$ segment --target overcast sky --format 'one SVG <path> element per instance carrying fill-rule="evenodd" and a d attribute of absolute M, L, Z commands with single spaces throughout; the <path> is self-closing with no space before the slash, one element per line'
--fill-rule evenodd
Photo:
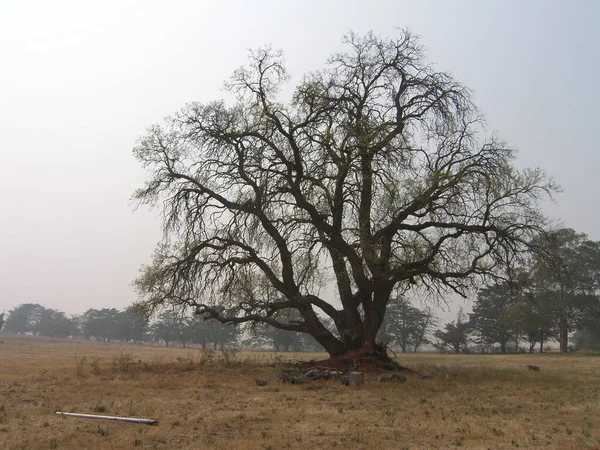
<path fill-rule="evenodd" d="M 306 72 L 320 68 L 329 54 L 341 49 L 341 36 L 349 30 L 394 36 L 396 27 L 407 28 L 420 35 L 437 70 L 448 71 L 474 91 L 475 101 L 488 118 L 488 127 L 519 150 L 518 167 L 540 166 L 556 179 L 564 191 L 546 211 L 565 224 L 600 241 L 600 203 L 599 196 L 600 152 L 598 136 L 600 101 L 598 78 L 600 71 L 600 1 L 325 1 L 80 1 L 52 1 L 0 0 L 0 311 L 30 301 L 76 314 L 92 307 L 125 307 L 137 298 L 131 284 L 142 264 L 148 262 L 160 235 L 157 211 L 134 210 L 129 197 L 146 178 L 132 155 L 132 147 L 147 127 L 192 101 L 206 102 L 223 98 L 222 83 L 239 66 L 246 62 L 247 49 L 269 44 L 284 50 L 293 84 Z"/>

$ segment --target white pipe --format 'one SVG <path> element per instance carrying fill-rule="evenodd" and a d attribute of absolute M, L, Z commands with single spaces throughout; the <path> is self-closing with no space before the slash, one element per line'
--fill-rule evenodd
<path fill-rule="evenodd" d="M 125 417 L 110 416 L 96 415 L 84 414 L 61 412 L 56 412 L 57 416 L 58 415 L 83 418 L 96 419 L 100 419 L 120 421 L 137 423 L 150 424 L 155 424 L 159 423 L 156 420 L 150 419 L 133 418 Z"/>

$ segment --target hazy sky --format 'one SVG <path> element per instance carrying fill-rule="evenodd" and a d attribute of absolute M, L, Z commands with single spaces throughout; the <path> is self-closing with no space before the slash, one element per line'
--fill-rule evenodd
<path fill-rule="evenodd" d="M 474 91 L 476 103 L 487 116 L 489 128 L 520 150 L 517 166 L 542 166 L 565 190 L 546 211 L 565 224 L 600 241 L 600 203 L 599 198 L 600 152 L 598 137 L 600 98 L 598 79 L 600 72 L 600 1 L 325 1 L 60 1 L 0 0 L 0 312 L 23 302 L 34 302 L 78 314 L 90 307 L 125 307 L 137 298 L 131 286 L 141 264 L 148 262 L 160 235 L 157 211 L 133 210 L 130 195 L 146 179 L 130 151 L 147 127 L 192 101 L 204 102 L 223 98 L 222 83 L 239 66 L 246 62 L 247 50 L 269 43 L 284 50 L 293 84 L 306 72 L 320 68 L 328 55 L 341 49 L 341 36 L 350 29 L 393 36 L 397 27 L 409 28 L 420 36 L 438 70 L 448 71 Z"/>

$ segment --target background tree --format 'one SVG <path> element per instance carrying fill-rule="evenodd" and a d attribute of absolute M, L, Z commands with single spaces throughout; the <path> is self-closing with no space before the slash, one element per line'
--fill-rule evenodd
<path fill-rule="evenodd" d="M 184 324 L 184 318 L 177 311 L 163 311 L 158 317 L 151 327 L 152 333 L 157 340 L 165 342 L 166 347 L 169 347 L 169 344 L 177 341 L 181 341 L 182 335 L 185 336 L 183 332 Z M 184 340 L 181 345 L 185 346 L 185 340 Z"/>
<path fill-rule="evenodd" d="M 473 306 L 473 311 L 469 316 L 469 322 L 472 331 L 478 335 L 479 343 L 486 346 L 499 344 L 501 353 L 507 353 L 507 344 L 512 340 L 518 340 L 519 333 L 518 324 L 512 310 L 517 302 L 517 293 L 506 283 L 497 283 L 479 290 Z M 518 342 L 517 341 L 516 346 L 518 350 Z"/>
<path fill-rule="evenodd" d="M 458 314 L 456 320 L 445 325 L 443 330 L 438 330 L 433 334 L 437 341 L 434 346 L 443 351 L 447 351 L 449 350 L 457 354 L 467 350 L 470 339 L 470 325 L 461 308 Z"/>
<path fill-rule="evenodd" d="M 256 324 L 256 323 L 247 328 L 250 339 L 246 341 L 261 347 L 268 347 L 277 352 L 286 351 L 301 351 L 304 343 L 302 337 L 302 333 L 296 332 L 292 332 L 278 328 L 265 324 Z M 276 312 L 276 318 L 279 322 L 289 324 L 302 319 L 294 309 L 287 309 Z"/>
<path fill-rule="evenodd" d="M 213 349 L 220 347 L 222 348 L 227 345 L 232 345 L 237 343 L 239 331 L 237 327 L 221 324 L 220 322 L 210 319 L 206 320 L 201 317 L 194 315 L 195 316 L 183 318 L 178 340 L 182 343 L 182 346 L 186 347 L 186 343 L 190 342 L 201 345 L 203 349 L 207 349 L 208 345 L 212 345 Z"/>
<path fill-rule="evenodd" d="M 78 319 L 80 326 L 82 336 L 86 339 L 94 339 L 109 342 L 113 339 L 117 339 L 118 333 L 119 316 L 120 312 L 114 308 L 104 308 L 99 310 L 97 309 L 90 308 Z"/>
<path fill-rule="evenodd" d="M 114 330 L 115 332 L 114 338 L 123 342 L 127 342 L 131 341 L 135 343 L 139 343 L 145 340 L 149 329 L 149 320 L 147 316 L 134 308 L 131 306 L 119 312 L 116 318 L 116 322 Z"/>
<path fill-rule="evenodd" d="M 509 312 L 510 319 L 513 323 L 515 328 L 519 330 L 521 335 L 529 341 L 529 353 L 533 352 L 535 345 L 539 343 L 539 352 L 542 353 L 546 342 L 552 339 L 558 334 L 553 319 L 551 305 L 547 305 L 531 294 L 520 292 L 517 301 L 511 308 Z"/>
<path fill-rule="evenodd" d="M 540 308 L 548 312 L 554 321 L 561 352 L 568 352 L 568 341 L 569 333 L 577 328 L 579 324 L 599 310 L 600 270 L 600 243 L 589 240 L 586 235 L 564 228 L 549 234 L 537 242 L 541 250 L 535 253 L 531 273 L 530 296 L 535 299 Z"/>
<path fill-rule="evenodd" d="M 4 321 L 5 315 L 5 314 L 3 311 L 0 315 L 0 331 L 2 331 L 4 325 L 5 319 Z"/>
<path fill-rule="evenodd" d="M 251 323 L 246 329 L 246 334 L 247 338 L 242 344 L 260 348 L 268 348 L 276 352 L 287 351 L 301 351 L 304 343 L 302 333 L 283 330 L 266 324 L 258 323 Z M 300 319 L 299 315 L 290 309 L 277 312 L 275 318 L 282 323 L 292 323 Z"/>
<path fill-rule="evenodd" d="M 382 341 L 390 344 L 399 346 L 403 353 L 410 349 L 416 353 L 421 345 L 431 343 L 429 336 L 437 326 L 437 322 L 430 308 L 422 310 L 411 305 L 409 299 L 403 296 L 397 296 L 392 298 L 388 306 L 385 319 L 379 332 L 378 338 Z"/>
<path fill-rule="evenodd" d="M 600 350 L 600 314 L 596 313 L 582 322 L 572 338 L 577 349 L 591 349 Z"/>
<path fill-rule="evenodd" d="M 210 333 L 206 328 L 211 325 L 200 317 L 195 315 L 184 320 L 184 327 L 183 332 L 187 341 L 197 344 L 201 345 L 202 349 L 206 349 L 210 343 L 211 338 Z"/>
<path fill-rule="evenodd" d="M 168 121 L 166 128 L 153 125 L 133 152 L 150 176 L 146 186 L 134 195 L 140 203 L 157 206 L 163 210 L 165 238 L 136 284 L 147 307 L 152 310 L 165 306 L 191 307 L 198 313 L 225 323 L 259 322 L 284 330 L 311 334 L 332 356 L 374 345 L 394 288 L 404 292 L 417 285 L 443 293 L 450 291 L 465 295 L 474 280 L 497 273 L 509 261 L 519 256 L 542 223 L 537 201 L 555 188 L 540 170 L 517 171 L 511 164 L 515 153 L 504 142 L 484 135 L 483 122 L 466 89 L 447 74 L 435 71 L 426 61 L 416 37 L 403 31 L 398 38 L 386 40 L 371 34 L 361 37 L 352 33 L 344 39 L 349 51 L 331 56 L 325 69 L 305 76 L 287 105 L 278 101 L 277 93 L 288 78 L 280 53 L 267 48 L 252 53 L 249 67 L 238 69 L 226 86 L 239 98 L 236 105 L 192 103 Z M 290 324 L 277 320 L 275 313 L 290 308 L 296 310 L 302 319 Z M 333 303 L 319 295 L 329 281 L 335 284 L 337 301 Z M 333 333 L 322 322 L 327 317 L 336 325 Z"/>
<path fill-rule="evenodd" d="M 236 344 L 239 336 L 240 331 L 237 326 L 223 324 L 213 319 L 205 319 L 196 315 L 187 320 L 187 331 L 190 335 L 190 341 L 201 345 L 204 350 L 207 346 L 212 345 L 213 349 L 227 345 Z"/>
<path fill-rule="evenodd" d="M 4 330 L 5 332 L 17 334 L 26 334 L 28 333 L 35 334 L 38 322 L 41 320 L 43 312 L 45 308 L 38 304 L 27 303 L 19 305 L 12 310 L 9 310 L 8 316 L 5 323 Z"/>
<path fill-rule="evenodd" d="M 35 325 L 35 333 L 41 336 L 64 338 L 74 337 L 78 335 L 79 331 L 76 322 L 65 314 L 63 311 L 48 308 L 44 308 L 41 312 L 40 319 Z"/>

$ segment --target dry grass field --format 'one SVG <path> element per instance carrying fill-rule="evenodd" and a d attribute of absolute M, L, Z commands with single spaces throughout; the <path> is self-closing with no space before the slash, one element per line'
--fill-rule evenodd
<path fill-rule="evenodd" d="M 423 354 L 400 356 L 401 364 L 432 376 L 424 381 L 408 374 L 407 383 L 379 383 L 375 374 L 367 374 L 364 386 L 347 388 L 336 381 L 321 381 L 300 385 L 287 385 L 278 381 L 280 357 L 273 354 L 239 353 L 234 357 L 216 351 L 211 362 L 197 350 L 37 339 L 2 335 L 0 341 L 0 449 L 232 449 L 335 448 L 419 449 L 438 448 L 502 449 L 519 448 L 587 449 L 600 448 L 600 357 L 582 354 L 561 355 L 451 355 Z M 56 411 L 152 418 L 160 421 L 156 426 L 56 416 Z M 285 359 L 308 359 L 325 355 L 284 354 Z M 258 388 L 253 380 L 259 376 L 271 380 L 267 386 Z M 541 366 L 540 372 L 526 371 L 527 363 Z"/>

